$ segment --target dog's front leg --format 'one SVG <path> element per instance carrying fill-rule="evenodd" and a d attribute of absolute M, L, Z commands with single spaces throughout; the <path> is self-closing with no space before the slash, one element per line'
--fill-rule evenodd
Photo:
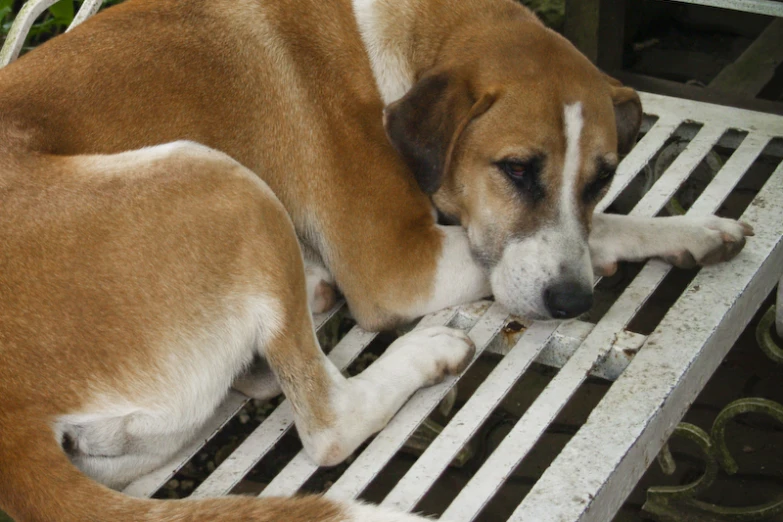
<path fill-rule="evenodd" d="M 652 218 L 604 214 L 594 214 L 593 227 L 589 237 L 591 257 L 595 273 L 599 275 L 610 275 L 616 272 L 618 261 L 639 261 L 651 258 L 661 258 L 678 267 L 689 268 L 699 265 L 708 265 L 732 259 L 741 251 L 745 243 L 745 236 L 753 236 L 753 229 L 748 225 L 734 220 L 711 216 L 698 217 L 682 216 Z"/>
<path fill-rule="evenodd" d="M 345 297 L 354 317 L 362 328 L 371 331 L 387 330 L 430 313 L 490 296 L 492 292 L 487 271 L 472 255 L 467 233 L 462 227 L 415 223 L 393 224 L 393 230 L 372 237 L 363 244 L 350 243 L 347 250 L 334 257 L 353 260 L 349 262 L 334 263 L 331 268 L 339 289 Z"/>

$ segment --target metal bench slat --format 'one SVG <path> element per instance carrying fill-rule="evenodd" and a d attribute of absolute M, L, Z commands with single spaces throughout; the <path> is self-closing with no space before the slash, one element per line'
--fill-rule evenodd
<path fill-rule="evenodd" d="M 712 180 L 692 206 L 690 212 L 697 214 L 711 214 L 717 211 L 725 198 L 736 186 L 745 172 L 747 172 L 763 151 L 765 147 L 770 141 L 771 137 L 750 132 Z"/>
<path fill-rule="evenodd" d="M 719 139 L 728 129 L 721 125 L 705 125 L 677 158 L 671 164 L 632 210 L 630 214 L 637 216 L 655 216 L 675 194 L 679 188 L 688 178 L 693 171 L 709 152 Z"/>
<path fill-rule="evenodd" d="M 536 399 L 506 437 L 489 457 L 451 504 L 443 516 L 453 521 L 473 520 L 497 491 L 512 471 L 530 450 L 583 382 L 597 360 L 609 350 L 616 332 L 624 328 L 660 282 L 665 274 L 649 270 L 642 270 L 599 322 L 579 348 Z"/>
<path fill-rule="evenodd" d="M 75 15 L 73 20 L 67 30 L 68 31 L 72 30 L 75 27 L 82 23 L 90 17 L 97 13 L 103 4 L 103 0 L 83 0 L 81 6 Z"/>
<path fill-rule="evenodd" d="M 658 115 L 662 118 L 669 115 L 675 115 L 684 122 L 694 122 L 709 125 L 727 126 L 733 129 L 752 131 L 771 136 L 783 136 L 783 125 L 781 116 L 759 112 L 665 96 L 652 93 L 639 92 L 645 113 Z"/>
<path fill-rule="evenodd" d="M 619 165 L 615 176 L 606 195 L 596 206 L 596 212 L 603 212 L 628 185 L 661 148 L 676 130 L 682 119 L 667 115 L 661 117 L 633 148 Z"/>
<path fill-rule="evenodd" d="M 590 415 L 588 420 L 535 485 L 511 517 L 511 521 L 535 520 L 539 522 L 569 520 L 604 522 L 612 517 L 656 455 L 677 424 L 756 311 L 756 303 L 770 292 L 779 278 L 783 256 L 783 164 L 781 164 L 742 217 L 756 229 L 756 235 L 739 257 L 734 260 L 730 278 L 718 267 L 706 267 L 699 273 L 648 339 L 644 347 Z"/>
<path fill-rule="evenodd" d="M 555 331 L 555 325 L 548 323 L 535 323 L 526 330 L 513 348 L 498 364 L 449 423 L 384 500 L 383 504 L 407 511 L 413 509 L 418 502 L 466 443 L 476 432 L 482 424 L 551 340 Z"/>
<path fill-rule="evenodd" d="M 7 65 L 18 57 L 23 47 L 25 41 L 36 19 L 59 0 L 33 0 L 25 3 L 15 18 L 0 52 L 0 67 Z M 97 12 L 102 4 L 102 0 L 84 0 L 81 6 L 67 30 L 69 31 Z"/>

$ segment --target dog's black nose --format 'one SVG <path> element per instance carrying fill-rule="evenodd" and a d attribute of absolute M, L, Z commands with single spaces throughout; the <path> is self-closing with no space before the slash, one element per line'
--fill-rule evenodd
<path fill-rule="evenodd" d="M 587 311 L 592 307 L 593 301 L 593 295 L 592 288 L 585 288 L 581 284 L 570 282 L 559 283 L 549 287 L 544 292 L 544 302 L 551 316 L 556 319 L 564 319 L 573 318 Z"/>

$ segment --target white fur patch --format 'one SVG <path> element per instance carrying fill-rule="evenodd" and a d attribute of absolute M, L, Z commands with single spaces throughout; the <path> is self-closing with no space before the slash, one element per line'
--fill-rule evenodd
<path fill-rule="evenodd" d="M 460 226 L 437 226 L 444 236 L 432 293 L 429 299 L 416 310 L 412 315 L 419 316 L 452 306 L 469 302 L 492 295 L 487 272 L 476 261 L 471 254 L 470 245 L 466 231 Z"/>
<path fill-rule="evenodd" d="M 353 10 L 365 48 L 369 57 L 375 80 L 384 103 L 388 104 L 401 98 L 411 87 L 414 81 L 414 73 L 408 60 L 401 48 L 401 43 L 384 35 L 384 30 L 389 21 L 384 19 L 384 15 L 380 5 L 382 0 L 353 0 Z"/>
<path fill-rule="evenodd" d="M 74 462 L 85 473 L 101 483 L 114 487 L 119 487 L 167 462 L 171 456 L 193 437 L 225 396 L 237 374 L 250 363 L 254 354 L 279 332 L 282 324 L 280 306 L 275 299 L 265 296 L 253 296 L 240 305 L 227 304 L 221 311 L 211 313 L 218 316 L 208 327 L 196 332 L 170 331 L 160 342 L 158 361 L 147 373 L 138 371 L 118 377 L 120 389 L 116 389 L 112 383 L 93 383 L 95 393 L 84 410 L 59 417 L 55 425 L 55 436 L 59 439 L 65 434 L 70 435 L 78 452 Z"/>
<path fill-rule="evenodd" d="M 141 148 L 137 150 L 135 156 L 140 160 L 151 160 L 168 157 L 179 152 L 185 152 L 218 153 L 217 151 L 197 142 L 186 140 L 180 140 L 159 145 Z"/>
<path fill-rule="evenodd" d="M 580 147 L 581 135 L 584 123 L 582 115 L 582 104 L 578 102 L 564 107 L 564 124 L 566 148 L 562 174 L 562 190 L 560 200 L 560 213 L 563 226 L 578 226 L 576 198 L 576 187 L 581 161 Z"/>
<path fill-rule="evenodd" d="M 171 158 L 179 154 L 195 157 L 201 157 L 224 158 L 228 161 L 235 163 L 233 159 L 213 149 L 193 141 L 181 140 L 114 154 L 101 154 L 81 156 L 75 156 L 71 159 L 84 168 L 75 170 L 92 176 L 97 172 L 103 177 L 115 175 L 126 177 L 134 175 L 143 176 L 148 173 L 150 164 Z"/>
<path fill-rule="evenodd" d="M 74 171 L 88 177 L 104 179 L 116 176 L 127 178 L 134 176 L 142 178 L 156 171 L 150 167 L 161 161 L 183 159 L 190 162 L 192 173 L 197 176 L 200 166 L 207 164 L 213 165 L 218 164 L 224 169 L 227 175 L 235 175 L 243 177 L 257 186 L 282 209 L 282 205 L 268 185 L 257 175 L 226 154 L 217 150 L 193 141 L 180 140 L 158 145 L 112 154 L 102 154 L 73 156 L 68 159 L 74 162 Z"/>
<path fill-rule="evenodd" d="M 572 241 L 581 238 L 577 199 L 579 196 L 576 189 L 581 165 L 581 138 L 584 122 L 581 102 L 577 102 L 570 105 L 566 105 L 564 109 L 564 120 L 566 144 L 566 150 L 563 168 L 563 184 L 560 205 L 562 225 L 566 230 L 567 240 Z M 592 264 L 589 253 L 589 249 L 583 247 L 581 258 L 581 272 L 584 277 L 588 279 L 588 274 L 592 274 Z"/>

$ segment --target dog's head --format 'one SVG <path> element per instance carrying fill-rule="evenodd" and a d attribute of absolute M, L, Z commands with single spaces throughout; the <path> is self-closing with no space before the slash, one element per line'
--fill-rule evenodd
<path fill-rule="evenodd" d="M 503 31 L 502 27 L 485 36 L 469 52 L 444 49 L 438 65 L 422 76 L 404 97 L 386 107 L 385 124 L 389 138 L 416 175 L 420 188 L 431 195 L 439 211 L 459 222 L 467 230 L 474 256 L 489 270 L 494 296 L 512 312 L 537 319 L 574 317 L 591 307 L 593 278 L 588 241 L 593 210 L 611 182 L 620 157 L 632 147 L 642 121 L 641 103 L 636 92 L 605 76 L 563 38 L 533 23 L 530 31 Z"/>

